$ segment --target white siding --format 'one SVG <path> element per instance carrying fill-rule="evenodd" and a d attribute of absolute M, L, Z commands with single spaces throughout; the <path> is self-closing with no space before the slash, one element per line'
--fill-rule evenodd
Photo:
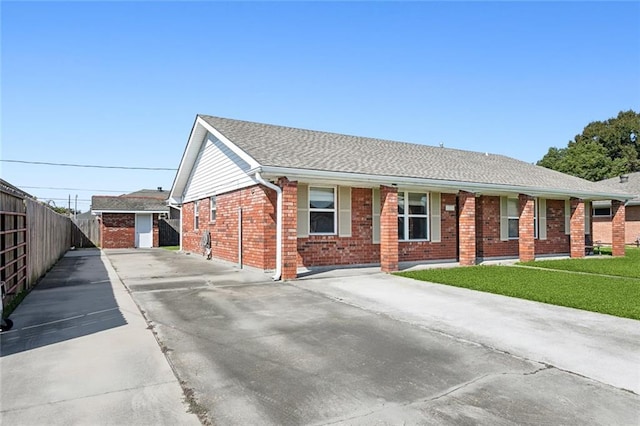
<path fill-rule="evenodd" d="M 185 188 L 183 202 L 187 202 L 208 197 L 215 194 L 219 194 L 254 185 L 257 183 L 245 173 L 251 168 L 247 163 L 220 141 L 211 134 L 207 134 L 205 141 L 202 145 L 188 182 Z"/>

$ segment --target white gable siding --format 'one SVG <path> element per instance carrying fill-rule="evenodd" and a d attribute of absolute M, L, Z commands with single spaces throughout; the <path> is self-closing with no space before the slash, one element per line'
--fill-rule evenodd
<path fill-rule="evenodd" d="M 250 169 L 250 165 L 243 160 L 225 145 L 211 134 L 207 134 L 202 145 L 184 192 L 183 203 L 246 187 L 257 184 L 254 180 L 245 173 Z"/>

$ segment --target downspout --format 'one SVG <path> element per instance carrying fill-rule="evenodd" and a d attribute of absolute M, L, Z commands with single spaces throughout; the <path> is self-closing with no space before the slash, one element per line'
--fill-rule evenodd
<path fill-rule="evenodd" d="M 183 249 L 183 219 L 182 206 L 179 207 L 175 206 L 179 211 L 180 213 L 179 232 L 180 237 L 179 238 L 179 249 L 182 253 Z"/>
<path fill-rule="evenodd" d="M 255 175 L 256 180 L 263 185 L 277 192 L 276 222 L 276 269 L 272 280 L 280 280 L 281 276 L 282 250 L 282 226 L 283 208 L 282 189 L 278 186 L 262 178 L 260 172 L 256 172 Z"/>

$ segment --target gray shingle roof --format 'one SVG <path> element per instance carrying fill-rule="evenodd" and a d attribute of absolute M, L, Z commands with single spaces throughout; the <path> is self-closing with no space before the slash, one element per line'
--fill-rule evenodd
<path fill-rule="evenodd" d="M 124 197 L 146 197 L 159 199 L 164 200 L 168 199 L 169 192 L 165 190 L 151 189 L 144 189 L 127 194 L 121 195 Z"/>
<path fill-rule="evenodd" d="M 118 196 L 93 196 L 91 210 L 94 211 L 109 211 L 134 212 L 157 211 L 168 212 L 169 208 L 166 204 L 166 200 L 169 196 L 167 191 L 150 190 L 144 189 L 129 194 L 125 194 Z"/>
<path fill-rule="evenodd" d="M 600 188 L 595 186 L 592 182 L 531 164 L 505 156 L 401 142 L 301 129 L 201 115 L 199 116 L 262 165 L 324 171 L 386 176 L 418 178 L 485 184 L 493 184 L 532 188 L 543 188 L 573 192 L 600 192 Z"/>
<path fill-rule="evenodd" d="M 628 180 L 625 182 L 621 182 L 621 178 L 617 177 L 597 182 L 595 184 L 598 188 L 606 189 L 622 191 L 630 194 L 634 194 L 638 197 L 633 201 L 640 201 L 640 172 L 636 172 L 628 174 Z"/>

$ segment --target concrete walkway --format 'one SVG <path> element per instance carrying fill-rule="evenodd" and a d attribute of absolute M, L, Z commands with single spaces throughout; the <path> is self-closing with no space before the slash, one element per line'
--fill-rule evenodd
<path fill-rule="evenodd" d="M 196 416 L 188 413 L 180 385 L 141 313 L 104 255 L 98 249 L 68 252 L 25 299 L 13 314 L 14 328 L 0 336 L 0 357 L 1 390 L 0 423 L 10 425 L 126 424 L 131 425 L 200 425 Z"/>
<path fill-rule="evenodd" d="M 321 272 L 293 282 L 297 286 L 361 308 L 387 315 L 392 318 L 410 323 L 533 361 L 544 363 L 619 388 L 640 394 L 640 321 L 612 316 L 438 284 L 433 284 L 381 273 L 375 267 Z"/>

